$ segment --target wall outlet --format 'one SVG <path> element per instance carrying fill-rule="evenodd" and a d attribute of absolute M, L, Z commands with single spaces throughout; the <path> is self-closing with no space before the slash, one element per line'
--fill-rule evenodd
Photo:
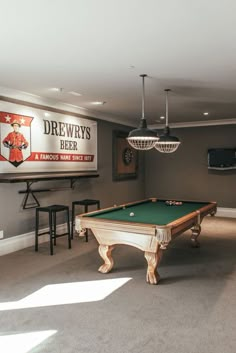
<path fill-rule="evenodd" d="M 0 230 L 0 239 L 4 238 L 4 234 L 3 230 Z"/>

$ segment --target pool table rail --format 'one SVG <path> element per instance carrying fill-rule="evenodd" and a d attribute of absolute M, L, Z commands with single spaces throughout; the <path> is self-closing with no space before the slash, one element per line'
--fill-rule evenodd
<path fill-rule="evenodd" d="M 196 211 L 194 211 L 168 224 L 173 230 L 172 235 L 175 237 L 187 230 L 192 226 L 196 225 L 200 225 L 202 221 L 205 216 L 209 215 L 214 216 L 217 210 L 217 206 L 216 202 L 211 202 Z"/>

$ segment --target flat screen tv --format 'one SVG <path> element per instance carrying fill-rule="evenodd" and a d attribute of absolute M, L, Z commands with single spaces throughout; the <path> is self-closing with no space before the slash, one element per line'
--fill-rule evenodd
<path fill-rule="evenodd" d="M 235 169 L 236 167 L 236 148 L 213 148 L 208 150 L 208 166 L 209 168 L 226 169 Z"/>

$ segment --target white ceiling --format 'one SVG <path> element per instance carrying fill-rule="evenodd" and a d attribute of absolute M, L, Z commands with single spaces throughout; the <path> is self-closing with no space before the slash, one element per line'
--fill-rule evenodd
<path fill-rule="evenodd" d="M 139 74 L 147 74 L 145 81 L 146 102 L 145 115 L 149 125 L 158 124 L 160 116 L 165 114 L 165 98 L 164 89 L 169 88 L 173 91 L 169 94 L 169 120 L 176 123 L 211 120 L 227 120 L 236 118 L 236 0 L 230 0 L 118 0 L 0 0 L 1 19 L 0 24 L 0 86 L 18 90 L 99 112 L 102 117 L 111 117 L 124 120 L 127 124 L 136 125 L 141 117 L 141 96 L 142 82 Z M 93 107 L 91 101 L 105 101 L 105 105 Z M 83 94 L 79 98 L 68 93 L 74 91 Z M 63 88 L 62 92 L 54 92 L 51 88 Z M 210 113 L 207 117 L 202 114 L 206 111 Z"/>

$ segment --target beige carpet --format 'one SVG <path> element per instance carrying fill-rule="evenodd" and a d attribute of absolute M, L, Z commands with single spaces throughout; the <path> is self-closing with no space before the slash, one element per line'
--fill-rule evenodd
<path fill-rule="evenodd" d="M 236 220 L 206 217 L 203 222 L 200 238 L 201 246 L 198 250 L 191 248 L 189 239 L 190 231 L 178 237 L 165 252 L 159 270 L 162 279 L 157 287 L 145 283 L 146 262 L 141 251 L 127 246 L 118 246 L 113 253 L 115 262 L 114 271 L 105 275 L 98 273 L 97 269 L 102 262 L 98 254 L 96 240 L 90 235 L 88 244 L 81 238 L 74 238 L 71 251 L 66 248 L 66 238 L 60 238 L 56 247 L 54 256 L 50 256 L 48 244 L 42 244 L 39 248 L 39 253 L 35 253 L 32 247 L 0 258 L 0 332 L 0 353 L 18 353 L 34 352 L 51 353 L 155 353 L 236 353 Z"/>

